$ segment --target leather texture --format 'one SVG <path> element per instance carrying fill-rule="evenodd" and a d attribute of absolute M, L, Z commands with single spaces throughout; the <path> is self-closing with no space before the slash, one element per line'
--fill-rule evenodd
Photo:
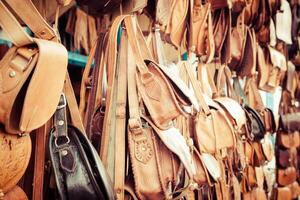
<path fill-rule="evenodd" d="M 19 186 L 16 186 L 11 189 L 11 190 L 6 193 L 2 199 L 5 200 L 28 200 L 28 198 L 26 194 Z"/>
<path fill-rule="evenodd" d="M 9 134 L 1 129 L 0 132 L 0 164 L 1 162 L 0 169 L 0 190 L 5 193 L 12 189 L 16 185 L 23 175 L 28 165 L 31 154 L 32 147 L 31 146 L 31 140 L 29 135 L 27 134 L 21 137 L 16 135 Z"/>
<path fill-rule="evenodd" d="M 0 120 L 5 126 L 6 132 L 15 133 L 29 132 L 43 125 L 53 114 L 59 98 L 60 93 L 62 89 L 67 68 L 67 52 L 64 46 L 58 43 L 36 38 L 31 38 L 20 30 L 16 32 L 23 38 L 30 38 L 32 45 L 27 45 L 21 44 L 19 48 L 13 47 L 1 61 L 1 65 L 0 72 L 5 83 L 5 87 L 0 94 L 1 98 L 11 99 L 1 104 L 0 113 Z M 31 1 L 24 2 L 31 8 L 39 21 L 35 26 L 30 20 L 32 16 L 26 14 L 22 15 L 23 20 L 28 23 L 30 28 L 39 36 L 38 28 L 45 23 L 36 10 Z M 1 3 L 2 13 L 3 17 L 14 27 L 20 27 L 20 25 L 3 3 Z M 47 38 L 47 32 L 52 39 L 55 35 L 51 35 L 52 29 L 45 25 L 45 35 L 40 34 L 41 37 Z M 13 1 L 6 2 L 15 9 L 18 14 L 20 14 L 20 7 Z M 13 30 L 3 20 L 0 22 L 9 35 Z M 48 89 L 37 90 L 41 84 Z M 54 67 L 49 67 L 50 63 Z M 20 43 L 19 41 L 16 45 Z"/>
<path fill-rule="evenodd" d="M 263 138 L 264 138 L 265 132 L 266 132 L 265 129 L 263 122 L 259 114 L 255 110 L 248 106 L 243 107 L 246 109 L 248 113 L 251 120 L 251 128 L 252 132 L 251 132 L 253 135 L 255 140 L 259 140 Z"/>
<path fill-rule="evenodd" d="M 291 167 L 293 166 L 289 167 L 285 169 L 278 169 L 277 172 L 277 182 L 282 186 L 286 186 L 293 183 L 295 181 L 296 181 L 297 176 L 296 175 L 296 171 L 295 167 Z"/>
<path fill-rule="evenodd" d="M 298 131 L 300 128 L 300 113 L 291 113 L 289 114 L 281 115 L 280 118 L 280 128 L 285 131 L 289 131 L 293 132 L 294 131 Z"/>
<path fill-rule="evenodd" d="M 277 133 L 277 144 L 282 147 L 289 148 L 295 148 L 299 146 L 300 144 L 300 139 L 299 132 L 294 132 L 288 133 L 280 131 L 280 132 Z"/>
<path fill-rule="evenodd" d="M 68 136 L 70 140 L 66 146 L 60 147 L 55 145 L 55 141 L 54 132 L 51 133 L 49 141 L 51 161 L 53 165 L 57 187 L 60 199 L 80 199 L 84 198 L 95 199 L 114 199 L 114 196 L 110 181 L 105 169 L 102 164 L 94 148 L 89 141 L 77 128 L 68 125 Z"/>

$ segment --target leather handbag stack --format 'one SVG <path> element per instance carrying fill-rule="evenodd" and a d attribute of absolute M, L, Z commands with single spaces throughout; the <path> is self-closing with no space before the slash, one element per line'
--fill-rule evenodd
<path fill-rule="evenodd" d="M 277 172 L 276 176 L 277 184 L 278 185 L 275 191 L 275 195 L 277 196 L 277 199 L 294 199 L 300 195 L 299 178 L 299 148 L 300 150 L 299 131 L 300 123 L 299 119 L 300 115 L 297 101 L 295 97 L 295 93 L 297 89 L 297 82 L 300 80 L 295 77 L 296 73 L 293 65 L 289 65 L 288 74 L 285 81 L 284 90 L 282 94 L 281 104 L 280 111 L 281 113 L 279 121 L 279 128 L 277 132 L 276 143 L 276 158 Z"/>
<path fill-rule="evenodd" d="M 31 156 L 32 144 L 29 133 L 46 123 L 51 117 L 55 110 L 55 106 L 58 102 L 60 93 L 63 87 L 64 80 L 67 69 L 67 52 L 64 46 L 56 42 L 56 34 L 53 30 L 43 19 L 35 8 L 31 1 L 26 1 L 22 2 L 27 6 L 28 11 L 33 15 L 25 15 L 22 8 L 17 1 L 0 1 L 0 10 L 1 18 L 0 23 L 3 30 L 7 32 L 13 45 L 1 60 L 0 67 L 1 80 L 0 84 L 1 88 L 0 97 L 0 129 L 1 135 L 0 166 L 0 196 L 5 199 L 27 199 L 27 195 L 23 191 L 17 184 L 23 176 L 28 165 Z M 31 37 L 24 30 L 16 18 L 18 17 L 27 24 L 37 37 Z"/>

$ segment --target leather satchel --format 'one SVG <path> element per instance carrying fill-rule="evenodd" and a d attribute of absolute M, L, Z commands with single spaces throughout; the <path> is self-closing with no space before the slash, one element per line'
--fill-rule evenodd
<path fill-rule="evenodd" d="M 16 186 L 14 187 L 2 197 L 2 195 L 1 198 L 3 200 L 28 200 L 28 198 L 26 194 L 19 186 Z M 1 191 L 0 194 L 1 195 Z"/>
<path fill-rule="evenodd" d="M 295 167 L 291 166 L 292 167 L 289 167 L 285 169 L 278 169 L 277 172 L 277 180 L 278 184 L 280 184 L 282 186 L 286 186 L 293 183 L 297 179 L 296 172 L 297 174 Z"/>
<path fill-rule="evenodd" d="M 258 141 L 258 140 L 263 139 L 266 132 L 263 122 L 260 116 L 257 112 L 257 111 L 248 106 L 243 107 L 245 108 L 250 118 L 251 127 L 252 133 L 254 137 L 254 139 Z"/>
<path fill-rule="evenodd" d="M 292 198 L 292 194 L 290 188 L 286 187 L 278 187 L 276 188 L 275 189 L 275 193 L 276 193 L 275 195 L 277 200 L 291 200 Z"/>
<path fill-rule="evenodd" d="M 300 112 L 295 112 L 297 113 L 291 113 L 283 115 L 280 115 L 280 119 L 279 123 L 280 125 L 280 129 L 284 130 L 285 131 L 291 131 L 291 132 L 300 130 Z"/>
<path fill-rule="evenodd" d="M 234 148 L 236 145 L 236 138 L 233 129 L 232 125 L 226 115 L 225 111 L 218 104 L 214 102 L 206 96 L 201 93 L 199 86 L 191 70 L 189 65 L 185 65 L 187 73 L 194 89 L 196 97 L 197 97 L 199 104 L 203 110 L 198 113 L 195 117 L 195 144 L 198 149 L 202 152 L 207 153 L 214 154 L 218 152 L 222 149 L 230 148 Z M 209 108 L 207 102 L 212 102 Z"/>
<path fill-rule="evenodd" d="M 58 43 L 42 39 L 34 38 L 30 37 L 22 28 L 12 13 L 7 8 L 1 1 L 0 6 L 1 19 L 0 23 L 3 29 L 10 35 L 14 35 L 19 37 L 12 37 L 11 40 L 14 45 L 6 54 L 0 63 L 0 73 L 2 78 L 0 84 L 2 89 L 0 95 L 0 99 L 7 99 L 7 101 L 2 101 L 0 105 L 0 123 L 4 124 L 6 132 L 17 134 L 25 132 L 29 132 L 41 126 L 53 115 L 56 106 L 58 102 L 60 93 L 62 89 L 67 69 L 67 52 L 64 46 Z M 56 36 L 51 32 L 54 32 L 34 8 L 31 1 L 25 1 L 26 5 L 32 10 L 33 16 L 37 16 L 37 24 L 42 23 L 44 30 L 44 35 L 40 33 L 30 19 L 20 15 L 36 35 L 42 38 L 55 40 Z M 16 1 L 9 1 L 10 6 L 14 9 L 14 11 L 20 14 L 20 8 L 15 5 Z"/>
<path fill-rule="evenodd" d="M 5 194 L 15 186 L 19 181 L 24 174 L 29 162 L 31 154 L 31 149 L 32 149 L 30 136 L 28 134 L 20 136 L 9 134 L 0 129 L 0 164 L 1 162 L 0 169 L 0 191 Z"/>
<path fill-rule="evenodd" d="M 284 150 L 279 148 L 277 151 L 277 161 L 278 167 L 283 168 L 283 169 L 287 168 L 291 165 L 290 154 L 289 150 L 288 149 Z"/>
<path fill-rule="evenodd" d="M 50 156 L 55 178 L 59 199 L 81 199 L 85 198 L 90 199 L 114 199 L 114 193 L 108 176 L 105 169 L 100 160 L 95 149 L 87 138 L 80 130 L 73 126 L 67 124 L 66 111 L 67 102 L 65 96 L 62 94 L 54 116 L 54 128 L 50 131 L 49 146 Z"/>
<path fill-rule="evenodd" d="M 196 55 L 201 56 L 203 61 L 203 62 L 207 63 L 211 62 L 214 56 L 215 50 L 215 44 L 214 40 L 212 19 L 211 12 L 211 4 L 209 3 L 202 5 L 200 1 L 194 1 L 194 5 L 192 5 L 193 12 L 192 12 L 191 16 L 190 31 L 191 29 L 190 38 L 190 43 L 189 47 L 191 51 L 196 53 Z"/>
<path fill-rule="evenodd" d="M 299 132 L 294 132 L 288 133 L 281 131 L 280 130 L 277 134 L 276 141 L 277 139 L 276 143 L 278 146 L 290 149 L 291 148 L 297 148 L 300 144 L 300 139 Z"/>

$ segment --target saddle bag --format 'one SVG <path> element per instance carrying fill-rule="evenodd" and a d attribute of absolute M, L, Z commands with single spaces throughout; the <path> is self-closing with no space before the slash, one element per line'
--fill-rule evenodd
<path fill-rule="evenodd" d="M 49 149 L 51 161 L 53 168 L 56 183 L 59 199 L 95 199 L 114 199 L 114 193 L 109 178 L 103 165 L 102 164 L 98 155 L 91 143 L 83 133 L 74 126 L 68 125 L 66 115 L 66 109 L 67 103 L 64 95 L 61 95 L 57 109 L 54 115 L 54 128 L 50 131 L 49 145 Z"/>
<path fill-rule="evenodd" d="M 299 132 L 296 132 L 286 133 L 282 131 L 279 131 L 277 134 L 276 141 L 277 139 L 276 144 L 280 147 L 282 147 L 290 149 L 291 148 L 296 148 L 300 145 L 300 141 Z"/>
<path fill-rule="evenodd" d="M 27 133 L 39 127 L 48 121 L 55 111 L 55 108 L 58 102 L 60 93 L 62 90 L 65 77 L 67 70 L 67 52 L 64 46 L 56 42 L 31 37 L 24 31 L 19 23 L 3 2 L 0 2 L 0 24 L 7 33 L 12 36 L 11 40 L 14 45 L 6 54 L 0 62 L 0 88 L 0 99 L 7 99 L 1 102 L 0 107 L 0 123 L 4 124 L 6 131 L 14 134 Z M 48 34 L 48 28 L 53 31 L 50 27 L 46 27 L 44 31 L 44 38 L 51 37 L 57 38 L 55 35 Z M 27 24 L 37 36 L 41 36 L 34 27 L 32 28 L 32 22 Z M 33 6 L 31 1 L 26 1 L 26 6 Z M 10 1 L 9 4 L 14 8 L 15 1 Z M 37 22 L 48 24 L 46 22 L 37 20 Z M 15 12 L 21 12 L 18 8 Z M 38 13 L 34 13 L 34 8 L 33 13 L 39 15 Z M 18 35 L 18 37 L 13 36 Z"/>
<path fill-rule="evenodd" d="M 289 167 L 285 169 L 278 169 L 277 172 L 277 180 L 278 184 L 280 184 L 282 186 L 286 186 L 290 184 L 291 184 L 296 181 L 297 177 L 296 174 L 297 176 L 296 172 L 297 174 L 295 167 L 291 166 L 292 167 Z"/>

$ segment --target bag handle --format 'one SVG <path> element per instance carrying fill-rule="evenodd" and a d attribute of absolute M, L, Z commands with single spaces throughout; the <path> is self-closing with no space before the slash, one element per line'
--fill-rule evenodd
<path fill-rule="evenodd" d="M 67 102 L 68 107 L 70 112 L 71 120 L 72 124 L 76 127 L 83 133 L 85 134 L 86 133 L 81 119 L 80 114 L 76 100 L 76 98 L 74 92 L 69 75 L 67 72 L 64 90 Z"/>
<path fill-rule="evenodd" d="M 211 113 L 209 108 L 206 102 L 205 101 L 204 97 L 201 93 L 201 88 L 194 75 L 192 71 L 190 66 L 186 64 L 188 63 L 186 62 L 183 63 L 189 79 L 190 79 L 191 83 L 195 93 L 197 99 L 199 104 L 203 110 L 206 116 L 209 116 Z"/>
<path fill-rule="evenodd" d="M 16 13 L 23 21 L 34 33 L 39 38 L 49 40 L 53 40 L 57 41 L 57 36 L 55 30 L 51 28 L 51 27 L 44 19 L 40 14 L 34 5 L 31 0 L 22 0 L 21 4 L 20 1 L 16 0 L 5 0 L 5 1 Z"/>
<path fill-rule="evenodd" d="M 106 108 L 105 113 L 103 124 L 103 130 L 101 138 L 101 141 L 100 156 L 105 167 L 107 167 L 107 163 L 109 140 L 110 131 L 109 131 L 111 126 L 110 124 L 112 112 L 112 101 L 114 93 L 114 88 L 115 80 L 116 68 L 117 46 L 117 34 L 120 26 L 124 19 L 127 15 L 122 15 L 117 17 L 114 21 L 111 26 L 111 29 L 108 35 L 107 51 L 107 61 L 103 62 L 104 66 L 106 63 L 107 81 L 106 97 L 105 110 Z"/>
<path fill-rule="evenodd" d="M 0 24 L 1 26 L 6 32 L 9 36 L 12 41 L 12 43 L 18 47 L 33 43 L 33 39 L 27 34 L 19 23 L 16 19 L 3 3 L 4 2 L 0 1 Z"/>

